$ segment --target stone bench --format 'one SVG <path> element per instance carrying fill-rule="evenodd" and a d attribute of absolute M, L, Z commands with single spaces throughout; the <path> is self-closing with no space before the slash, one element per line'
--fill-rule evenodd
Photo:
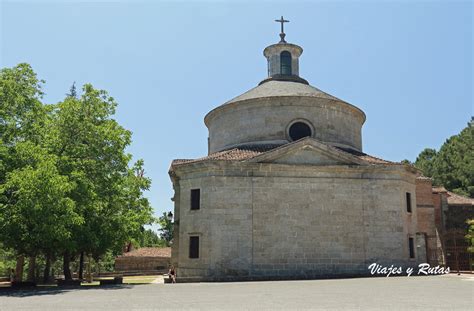
<path fill-rule="evenodd" d="M 168 273 L 164 273 L 166 274 L 163 274 L 163 279 L 165 284 L 172 283 L 171 278 L 170 278 Z M 178 282 L 178 278 L 176 276 L 176 282 Z"/>
<path fill-rule="evenodd" d="M 123 276 L 116 276 L 112 279 L 99 279 L 100 285 L 114 285 L 123 284 Z"/>

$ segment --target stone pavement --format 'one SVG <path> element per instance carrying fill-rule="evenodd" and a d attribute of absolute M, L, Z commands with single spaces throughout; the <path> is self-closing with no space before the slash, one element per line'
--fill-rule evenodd
<path fill-rule="evenodd" d="M 81 289 L 21 291 L 0 291 L 0 310 L 157 310 L 170 309 L 201 310 L 239 310 L 243 309 L 268 310 L 282 309 L 331 310 L 469 310 L 474 305 L 474 277 L 466 275 L 445 275 L 447 276 L 371 278 L 295 281 L 220 283 L 159 284 L 141 285 L 127 285 L 112 287 Z"/>

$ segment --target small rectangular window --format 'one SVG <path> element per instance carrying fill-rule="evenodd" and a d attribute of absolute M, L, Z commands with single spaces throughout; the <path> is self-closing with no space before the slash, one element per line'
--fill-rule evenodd
<path fill-rule="evenodd" d="M 199 258 L 199 236 L 191 236 L 189 242 L 189 258 Z"/>
<path fill-rule="evenodd" d="M 406 195 L 406 204 L 407 212 L 410 213 L 412 212 L 411 203 L 411 193 L 407 192 Z"/>
<path fill-rule="evenodd" d="M 191 192 L 191 210 L 199 210 L 200 208 L 200 189 L 192 189 Z"/>
<path fill-rule="evenodd" d="M 415 258 L 414 245 L 414 240 L 413 238 L 409 238 L 409 252 L 410 258 Z"/>

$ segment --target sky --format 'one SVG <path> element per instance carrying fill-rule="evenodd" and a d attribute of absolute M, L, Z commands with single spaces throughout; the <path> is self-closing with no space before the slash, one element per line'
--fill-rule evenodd
<path fill-rule="evenodd" d="M 62 100 L 73 82 L 78 86 L 88 83 L 106 91 L 118 101 L 116 120 L 133 133 L 133 142 L 128 151 L 137 159 L 144 159 L 146 173 L 152 180 L 152 189 L 145 194 L 150 200 L 157 216 L 173 209 L 172 201 L 173 191 L 168 171 L 172 159 L 201 157 L 207 154 L 207 130 L 202 119 L 210 110 L 255 86 L 267 76 L 266 61 L 263 55 L 263 48 L 279 41 L 279 24 L 273 21 L 282 15 L 291 22 L 285 25 L 286 41 L 303 46 L 304 52 L 300 59 L 300 75 L 316 87 L 362 109 L 368 117 L 362 131 L 364 152 L 392 161 L 413 160 L 425 148 L 439 148 L 447 138 L 460 132 L 473 115 L 473 2 L 469 1 L 133 1 L 0 1 L 0 67 L 11 67 L 22 62 L 30 63 L 40 78 L 46 80 L 44 103 L 56 103 Z"/>

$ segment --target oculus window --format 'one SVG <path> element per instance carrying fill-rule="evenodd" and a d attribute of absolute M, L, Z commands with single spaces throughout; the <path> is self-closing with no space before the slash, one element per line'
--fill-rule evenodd
<path fill-rule="evenodd" d="M 312 136 L 312 132 L 311 127 L 307 124 L 303 122 L 295 122 L 290 126 L 289 131 L 289 135 L 291 139 L 291 140 L 295 141 L 305 137 L 310 137 Z"/>

